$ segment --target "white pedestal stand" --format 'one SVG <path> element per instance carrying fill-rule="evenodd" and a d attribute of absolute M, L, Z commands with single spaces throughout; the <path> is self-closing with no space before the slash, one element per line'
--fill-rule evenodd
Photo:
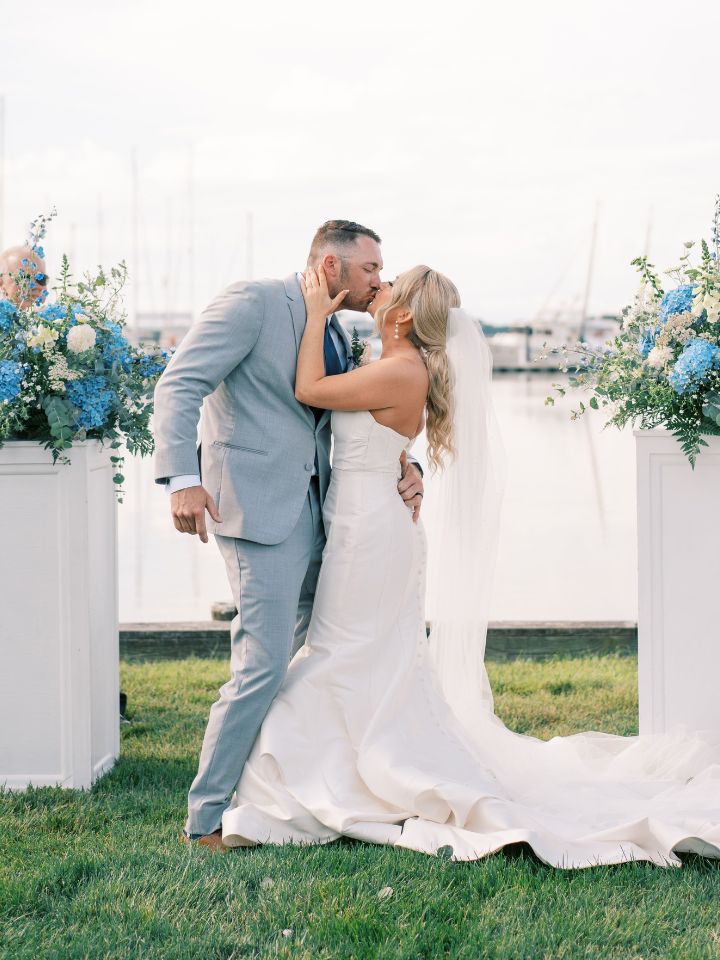
<path fill-rule="evenodd" d="M 52 464 L 52 455 L 39 442 L 9 440 L 0 450 L 0 529 L 2 533 L 0 588 L 0 786 L 21 791 L 30 785 L 87 788 L 119 758 L 119 645 L 117 579 L 117 508 L 110 447 L 97 441 L 78 442 L 67 451 L 72 465 Z"/>
<path fill-rule="evenodd" d="M 692 470 L 677 440 L 665 429 L 635 430 L 637 448 L 638 559 L 639 571 L 639 704 L 641 733 L 663 732 L 680 723 L 691 729 L 720 729 L 720 437 L 709 436 Z"/>

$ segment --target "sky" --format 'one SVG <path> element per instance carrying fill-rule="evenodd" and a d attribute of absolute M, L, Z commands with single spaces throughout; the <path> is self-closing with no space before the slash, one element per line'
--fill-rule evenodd
<path fill-rule="evenodd" d="M 233 280 L 286 275 L 303 266 L 313 232 L 326 218 L 353 218 L 380 233 L 387 278 L 421 261 L 444 272 L 458 284 L 465 306 L 488 323 L 525 320 L 582 302 L 595 220 L 597 233 L 588 304 L 592 312 L 617 312 L 637 288 L 631 258 L 646 252 L 662 270 L 675 264 L 684 240 L 709 237 L 714 198 L 720 190 L 720 125 L 718 121 L 720 6 L 716 1 L 520 0 L 514 3 L 392 0 L 323 4 L 143 0 L 109 4 L 41 1 L 23 16 L 4 17 L 0 41 L 0 91 L 5 107 L 4 201 L 0 215 L 3 246 L 22 241 L 31 218 L 57 207 L 45 244 L 51 274 L 66 251 L 77 273 L 125 259 L 133 279 L 126 292 L 127 310 L 199 310 Z"/>

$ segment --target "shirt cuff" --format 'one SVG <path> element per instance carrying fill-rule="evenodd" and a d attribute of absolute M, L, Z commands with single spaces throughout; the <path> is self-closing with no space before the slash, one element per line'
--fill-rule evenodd
<path fill-rule="evenodd" d="M 422 467 L 418 461 L 411 455 L 408 455 L 408 462 L 415 466 L 418 470 L 420 472 L 421 478 L 424 478 L 424 472 Z"/>
<path fill-rule="evenodd" d="M 197 486 L 201 486 L 201 477 L 195 473 L 191 475 L 178 475 L 170 477 L 166 484 L 166 493 L 171 494 L 186 487 Z"/>

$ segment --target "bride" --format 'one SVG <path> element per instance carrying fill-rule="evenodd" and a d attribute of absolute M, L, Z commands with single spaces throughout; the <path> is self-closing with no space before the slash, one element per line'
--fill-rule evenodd
<path fill-rule="evenodd" d="M 446 276 L 420 265 L 382 287 L 374 306 L 383 346 L 381 359 L 344 374 L 324 376 L 323 336 L 326 317 L 339 307 L 345 293 L 331 299 L 322 267 L 306 272 L 303 291 L 309 317 L 298 358 L 296 398 L 304 403 L 331 409 L 334 450 L 332 478 L 322 513 L 328 535 L 309 631 L 266 718 L 221 822 L 225 846 L 328 842 L 343 836 L 431 853 L 448 847 L 453 860 L 479 859 L 509 844 L 527 842 L 541 860 L 555 867 L 573 868 L 638 860 L 679 867 L 682 851 L 720 857 L 720 732 L 676 729 L 665 735 L 620 737 L 592 731 L 545 741 L 511 732 L 494 714 L 492 695 L 483 662 L 488 601 L 504 476 L 503 459 L 490 399 L 491 357 L 480 325 L 461 309 L 458 290 Z M 430 467 L 422 519 L 410 512 L 395 492 L 403 458 L 424 427 Z M 426 610 L 433 627 L 426 637 Z"/>

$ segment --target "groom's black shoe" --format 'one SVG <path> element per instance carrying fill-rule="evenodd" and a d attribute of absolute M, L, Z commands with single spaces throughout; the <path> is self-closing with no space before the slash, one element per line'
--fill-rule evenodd
<path fill-rule="evenodd" d="M 185 830 L 179 835 L 179 839 L 183 842 L 192 845 L 196 844 L 208 847 L 215 852 L 227 852 L 234 848 L 223 843 L 222 838 L 222 828 L 219 828 L 208 835 L 189 836 Z"/>

